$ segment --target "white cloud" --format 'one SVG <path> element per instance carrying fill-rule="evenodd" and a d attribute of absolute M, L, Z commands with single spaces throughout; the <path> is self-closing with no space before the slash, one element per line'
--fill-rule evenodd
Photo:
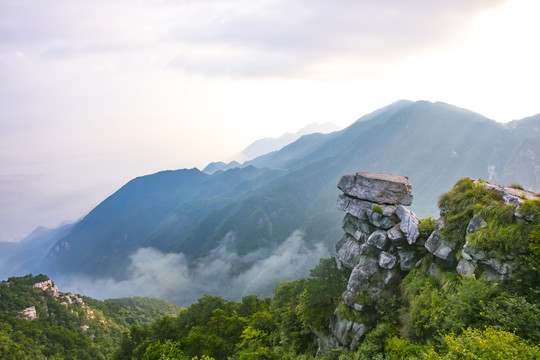
<path fill-rule="evenodd" d="M 129 270 L 130 275 L 129 279 L 118 281 L 109 278 L 96 280 L 77 276 L 54 279 L 62 291 L 71 291 L 100 299 L 136 296 L 146 296 L 169 300 L 179 304 L 188 304 L 206 294 L 217 295 L 232 300 L 240 300 L 243 295 L 255 294 L 261 297 L 272 296 L 272 290 L 279 281 L 309 277 L 309 270 L 318 264 L 320 257 L 329 257 L 328 250 L 321 244 L 311 245 L 303 239 L 303 232 L 296 231 L 276 249 L 263 248 L 240 257 L 235 250 L 235 239 L 233 234 L 228 234 L 217 247 L 205 257 L 190 265 L 186 257 L 181 253 L 171 253 L 165 254 L 153 248 L 140 248 L 132 255 Z"/>

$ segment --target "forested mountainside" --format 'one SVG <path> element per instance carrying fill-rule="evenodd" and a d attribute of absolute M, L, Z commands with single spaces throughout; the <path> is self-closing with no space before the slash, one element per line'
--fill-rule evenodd
<path fill-rule="evenodd" d="M 145 326 L 164 316 L 176 316 L 183 308 L 165 301 L 147 298 L 114 299 L 101 301 L 70 293 L 62 293 L 46 275 L 14 277 L 0 283 L 0 359 L 103 359 L 110 358 L 117 348 L 123 333 L 133 326 Z"/>
<path fill-rule="evenodd" d="M 538 190 L 540 186 L 538 151 L 540 120 L 536 117 L 503 125 L 473 112 L 442 103 L 400 101 L 363 117 L 344 130 L 325 135 L 317 134 L 307 135 L 278 151 L 259 157 L 236 168 L 208 175 L 196 169 L 167 171 L 134 179 L 105 200 L 68 231 L 48 243 L 50 247 L 43 266 L 32 270 L 60 276 L 69 275 L 82 275 L 93 278 L 112 278 L 119 281 L 133 277 L 134 257 L 150 247 L 164 254 L 176 254 L 193 273 L 206 266 L 205 259 L 217 256 L 223 247 L 239 261 L 240 265 L 225 270 L 227 278 L 220 277 L 218 283 L 246 274 L 260 260 L 281 251 L 287 240 L 299 229 L 302 234 L 302 248 L 319 253 L 322 245 L 330 255 L 334 239 L 340 236 L 339 220 L 341 216 L 334 206 L 338 191 L 335 186 L 340 174 L 361 171 L 388 172 L 406 174 L 418 192 L 411 209 L 421 216 L 437 214 L 436 203 L 437 196 L 448 189 L 461 177 L 480 178 L 503 184 L 520 183 L 528 189 Z M 268 285 L 260 283 L 260 294 L 269 295 L 275 282 L 268 281 Z M 288 277 L 307 275 L 295 270 Z M 205 277 L 205 284 L 213 280 Z"/>
<path fill-rule="evenodd" d="M 517 184 L 510 187 L 502 187 L 483 180 L 462 179 L 439 198 L 440 220 L 429 217 L 418 219 L 414 213 L 395 215 L 386 200 L 351 189 L 350 184 L 362 183 L 357 174 L 339 182 L 346 197 L 338 202 L 349 220 L 343 222 L 344 237 L 336 243 L 337 258 L 321 259 L 308 278 L 282 282 L 275 288 L 273 297 L 261 299 L 254 295 L 244 296 L 240 302 L 229 301 L 217 296 L 205 295 L 176 315 L 177 308 L 161 303 L 169 315 L 147 324 L 123 314 L 134 314 L 133 299 L 101 302 L 71 294 L 60 294 L 46 276 L 13 278 L 0 284 L 2 358 L 15 359 L 54 357 L 68 358 L 161 359 L 329 359 L 540 359 L 540 202 L 536 194 L 522 190 Z M 397 276 L 387 283 L 373 271 L 365 287 L 351 287 L 367 270 L 366 266 L 379 268 L 378 272 L 393 271 Z M 403 250 L 415 252 L 412 264 L 398 253 Z M 344 247 L 344 239 L 355 241 L 361 251 L 355 254 L 355 246 Z M 388 259 L 394 252 L 398 254 L 393 264 Z M 361 232 L 366 230 L 374 232 L 366 238 Z M 358 336 L 359 324 L 365 330 Z M 126 325 L 132 327 L 121 335 Z M 386 232 L 385 242 L 379 235 Z"/>

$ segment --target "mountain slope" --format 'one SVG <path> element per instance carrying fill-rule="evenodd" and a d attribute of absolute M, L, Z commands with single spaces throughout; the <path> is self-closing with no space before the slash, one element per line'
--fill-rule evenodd
<path fill-rule="evenodd" d="M 60 292 L 53 282 L 45 275 L 27 275 L 23 277 L 13 277 L 0 283 L 0 359 L 100 359 L 111 358 L 124 333 L 133 325 L 144 326 L 166 315 L 175 316 L 182 311 L 181 307 L 163 301 L 147 298 L 119 299 L 103 302 L 69 293 Z"/>

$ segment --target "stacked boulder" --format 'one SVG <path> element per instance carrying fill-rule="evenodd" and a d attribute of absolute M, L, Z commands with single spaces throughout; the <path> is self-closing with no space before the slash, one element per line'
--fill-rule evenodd
<path fill-rule="evenodd" d="M 411 185 L 407 177 L 387 174 L 360 172 L 352 175 L 344 175 L 337 186 L 345 194 L 338 196 L 337 207 L 346 212 L 342 225 L 345 233 L 336 245 L 336 257 L 340 266 L 350 272 L 347 288 L 343 295 L 343 301 L 336 310 L 330 324 L 330 330 L 340 344 L 354 349 L 357 343 L 371 328 L 372 322 L 369 318 L 373 313 L 367 307 L 393 292 L 393 285 L 403 278 L 404 274 L 413 268 L 418 260 L 416 241 L 419 234 L 417 216 L 405 207 L 412 204 Z"/>

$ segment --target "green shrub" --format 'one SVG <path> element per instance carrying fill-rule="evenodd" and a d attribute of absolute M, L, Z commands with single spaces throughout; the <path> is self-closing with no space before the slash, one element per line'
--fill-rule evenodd
<path fill-rule="evenodd" d="M 429 215 L 424 218 L 420 219 L 419 220 L 419 236 L 418 240 L 420 241 L 424 241 L 428 239 L 431 234 L 435 229 L 436 223 L 437 221 L 431 216 Z"/>
<path fill-rule="evenodd" d="M 444 339 L 448 347 L 448 352 L 441 354 L 437 354 L 433 349 L 425 353 L 425 358 L 429 360 L 450 359 L 512 359 L 517 360 L 540 359 L 540 351 L 537 345 L 532 345 L 521 339 L 516 335 L 509 332 L 497 330 L 488 326 L 485 330 L 467 328 L 461 335 L 446 335 Z"/>

